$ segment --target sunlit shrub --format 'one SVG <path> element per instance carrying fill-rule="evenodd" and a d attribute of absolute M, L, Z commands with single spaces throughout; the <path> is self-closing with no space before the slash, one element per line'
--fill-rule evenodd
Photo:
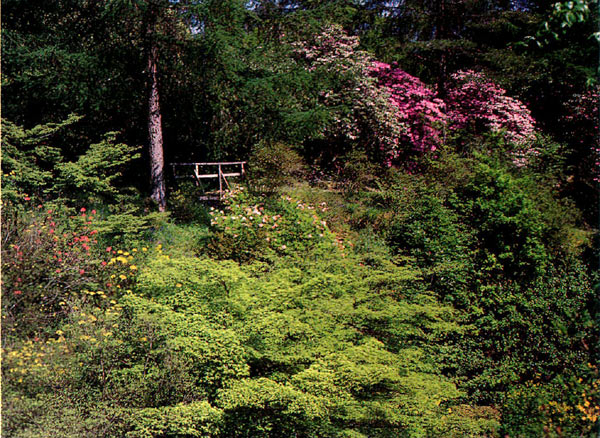
<path fill-rule="evenodd" d="M 277 193 L 281 191 L 285 186 L 290 184 L 304 175 L 306 171 L 305 166 L 301 157 L 294 149 L 287 145 L 279 142 L 261 142 L 254 147 L 253 152 L 249 160 L 249 184 L 251 189 L 256 192 L 268 194 Z"/>
<path fill-rule="evenodd" d="M 249 195 L 246 189 L 240 187 L 229 192 L 225 197 L 223 210 L 214 209 L 211 211 L 212 219 L 211 223 L 215 231 L 215 236 L 208 245 L 208 252 L 220 258 L 227 258 L 240 261 L 254 259 L 267 260 L 275 255 L 300 254 L 320 244 L 333 245 L 334 239 L 325 222 L 318 214 L 318 208 L 286 196 L 278 198 L 266 203 Z"/>

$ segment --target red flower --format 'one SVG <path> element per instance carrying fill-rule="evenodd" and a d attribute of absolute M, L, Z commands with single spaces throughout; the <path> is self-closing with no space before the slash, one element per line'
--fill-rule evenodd
<path fill-rule="evenodd" d="M 86 210 L 85 206 L 84 208 L 83 206 L 80 210 L 80 212 L 84 213 Z"/>
<path fill-rule="evenodd" d="M 15 295 L 19 295 L 23 293 L 22 292 L 21 290 L 15 290 L 14 293 Z"/>
<path fill-rule="evenodd" d="M 92 215 L 96 214 L 96 210 L 95 209 L 91 211 L 91 213 Z"/>
<path fill-rule="evenodd" d="M 25 196 L 24 199 L 25 201 L 29 201 L 31 198 L 27 196 Z"/>
<path fill-rule="evenodd" d="M 107 262 L 106 261 L 102 261 L 101 264 L 103 266 L 107 265 Z"/>
<path fill-rule="evenodd" d="M 111 248 L 110 246 L 106 248 L 106 252 L 111 252 L 112 248 L 112 246 Z"/>
<path fill-rule="evenodd" d="M 80 275 L 82 275 L 86 272 L 85 271 L 84 269 L 80 269 L 79 271 Z"/>

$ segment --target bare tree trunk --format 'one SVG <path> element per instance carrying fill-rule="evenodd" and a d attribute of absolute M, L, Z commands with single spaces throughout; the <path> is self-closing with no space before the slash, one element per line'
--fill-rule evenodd
<path fill-rule="evenodd" d="M 148 120 L 149 142 L 149 150 L 151 170 L 151 197 L 158 205 L 160 211 L 164 211 L 166 206 L 166 191 L 164 175 L 164 160 L 163 147 L 162 124 L 159 99 L 158 78 L 158 47 L 152 42 L 148 54 L 148 73 L 150 77 L 149 109 Z"/>

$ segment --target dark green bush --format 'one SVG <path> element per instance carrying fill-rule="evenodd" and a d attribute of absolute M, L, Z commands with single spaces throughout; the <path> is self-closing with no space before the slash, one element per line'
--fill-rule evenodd
<path fill-rule="evenodd" d="M 252 190 L 261 193 L 277 193 L 282 191 L 283 187 L 290 184 L 305 174 L 306 170 L 301 156 L 289 145 L 279 142 L 264 141 L 255 146 L 249 160 L 249 185 Z"/>
<path fill-rule="evenodd" d="M 171 213 L 171 217 L 180 223 L 193 223 L 207 225 L 210 223 L 210 218 L 209 211 L 205 204 L 199 199 L 202 194 L 200 188 L 190 181 L 186 181 L 178 185 L 178 187 L 170 193 L 168 200 L 168 206 Z"/>

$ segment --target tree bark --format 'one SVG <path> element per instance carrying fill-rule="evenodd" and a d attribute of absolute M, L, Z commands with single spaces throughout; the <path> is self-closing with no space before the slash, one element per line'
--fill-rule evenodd
<path fill-rule="evenodd" d="M 158 48 L 152 40 L 148 54 L 148 71 L 150 82 L 148 125 L 149 139 L 149 151 L 151 171 L 151 197 L 158 205 L 159 211 L 165 211 L 166 203 L 166 191 L 164 175 L 164 159 L 163 146 L 162 123 L 159 98 L 158 75 Z"/>

